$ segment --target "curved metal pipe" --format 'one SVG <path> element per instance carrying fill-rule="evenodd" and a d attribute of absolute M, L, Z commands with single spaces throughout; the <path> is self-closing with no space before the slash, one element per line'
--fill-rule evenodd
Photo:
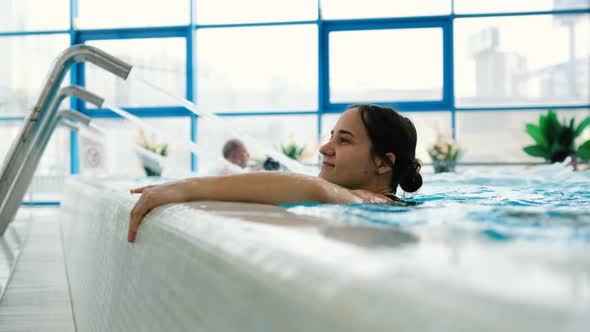
<path fill-rule="evenodd" d="M 53 114 L 58 107 L 65 98 L 74 96 L 84 100 L 100 108 L 104 104 L 104 99 L 101 97 L 79 86 L 72 85 L 74 86 L 68 86 L 60 89 L 57 94 L 55 98 L 49 107 L 49 111 Z"/>
<path fill-rule="evenodd" d="M 47 135 L 47 139 L 42 139 L 34 148 L 29 156 L 20 177 L 28 177 L 32 178 L 38 164 L 49 141 L 58 124 L 63 124 L 73 130 L 78 131 L 80 126 L 66 118 L 70 117 L 76 119 L 85 125 L 89 125 L 91 120 L 89 117 L 77 111 L 70 109 L 63 109 L 58 112 L 56 116 L 46 129 Z"/>
<path fill-rule="evenodd" d="M 63 109 L 58 112 L 57 120 L 52 124 L 52 130 L 54 130 L 57 125 L 61 124 L 72 129 L 73 130 L 78 131 L 80 127 L 77 123 L 74 122 L 69 119 L 70 117 L 76 119 L 86 126 L 90 124 L 91 119 L 85 115 L 77 111 L 70 109 Z"/>
<path fill-rule="evenodd" d="M 79 128 L 78 124 L 66 119 L 60 122 L 61 125 L 75 132 L 79 132 L 80 126 Z"/>
<path fill-rule="evenodd" d="M 65 116 L 70 116 L 87 123 L 90 123 L 90 118 L 79 112 L 67 109 L 65 110 L 61 110 L 58 115 L 57 110 L 65 98 L 73 96 L 90 103 L 100 108 L 104 102 L 103 98 L 79 86 L 68 86 L 60 89 L 48 109 L 49 114 L 47 116 L 46 125 L 39 128 L 39 132 L 35 140 L 35 146 L 38 146 L 39 142 L 48 141 L 55 127 L 60 120 L 59 115 L 64 116 L 64 113 L 69 114 Z M 32 148 L 34 151 L 35 147 Z"/>
<path fill-rule="evenodd" d="M 3 234 L 9 222 L 13 219 L 25 192 L 30 183 L 32 176 L 24 176 L 25 169 L 29 172 L 32 151 L 41 141 L 49 138 L 50 134 L 47 129 L 55 119 L 57 108 L 61 100 L 53 102 L 60 86 L 67 72 L 72 65 L 79 62 L 90 62 L 124 79 L 128 76 L 132 66 L 94 47 L 86 45 L 75 45 L 61 53 L 55 61 L 39 97 L 32 111 L 27 118 L 24 126 L 11 148 L 0 174 L 0 236 Z M 81 94 L 79 98 L 84 99 L 85 95 Z M 37 167 L 35 163 L 33 170 Z"/>
<path fill-rule="evenodd" d="M 91 118 L 77 111 L 76 111 L 69 109 L 62 109 L 58 114 L 59 121 L 57 123 L 62 122 L 66 120 L 66 118 L 70 117 L 75 119 L 85 125 L 89 125 L 91 121 Z"/>
<path fill-rule="evenodd" d="M 22 165 L 19 171 L 18 177 L 14 179 L 12 190 L 8 192 L 8 197 L 5 198 L 7 205 L 7 211 L 18 208 L 34 175 L 36 169 L 50 139 L 58 124 L 67 117 L 72 117 L 77 119 L 86 124 L 90 123 L 91 119 L 83 114 L 79 112 L 69 109 L 62 110 L 56 113 L 56 110 L 65 98 L 73 96 L 101 107 L 105 99 L 78 86 L 69 86 L 60 89 L 48 109 L 49 114 L 46 115 L 47 124 L 39 128 L 37 133 L 31 142 L 32 146 L 27 154 L 22 160 Z M 3 216 L 4 210 L 0 210 L 0 218 Z"/>

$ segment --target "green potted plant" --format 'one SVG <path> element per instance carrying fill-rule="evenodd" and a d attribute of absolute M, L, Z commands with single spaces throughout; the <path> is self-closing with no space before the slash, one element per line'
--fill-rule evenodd
<path fill-rule="evenodd" d="M 586 117 L 580 124 L 576 126 L 573 116 L 569 121 L 564 120 L 563 124 L 559 122 L 556 113 L 550 109 L 547 114 L 540 115 L 538 125 L 527 123 L 525 128 L 527 133 L 532 137 L 536 144 L 523 148 L 524 152 L 534 157 L 540 157 L 550 162 L 562 162 L 568 157 L 572 157 L 572 163 L 576 169 L 578 159 L 584 162 L 590 161 L 590 139 L 577 147 L 575 145 L 576 138 L 580 136 L 584 130 L 590 123 L 590 117 Z"/>
<path fill-rule="evenodd" d="M 152 141 L 147 140 L 143 131 L 144 130 L 140 130 L 137 142 L 140 146 L 147 150 L 164 157 L 168 156 L 167 155 L 168 144 L 161 144 L 153 143 L 153 139 Z M 151 159 L 142 154 L 138 154 L 141 160 L 146 176 L 150 177 L 154 177 L 161 176 L 162 168 L 160 164 L 152 158 Z"/>
<path fill-rule="evenodd" d="M 285 146 L 281 145 L 281 150 L 284 154 L 290 158 L 295 160 L 299 160 L 305 149 L 305 146 L 298 146 L 297 144 L 292 142 L 286 145 Z"/>
<path fill-rule="evenodd" d="M 439 131 L 437 134 L 437 140 L 427 151 L 432 160 L 435 173 L 454 172 L 457 161 L 462 155 L 463 151 L 453 139 L 444 135 Z"/>

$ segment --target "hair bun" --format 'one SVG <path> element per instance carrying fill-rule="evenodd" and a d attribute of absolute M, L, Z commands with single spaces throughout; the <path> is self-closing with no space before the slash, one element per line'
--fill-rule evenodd
<path fill-rule="evenodd" d="M 401 176 L 400 186 L 403 191 L 410 193 L 415 192 L 422 186 L 423 182 L 421 174 L 419 172 L 421 168 L 421 164 L 419 160 L 414 159 L 409 163 L 408 168 L 402 177 Z"/>

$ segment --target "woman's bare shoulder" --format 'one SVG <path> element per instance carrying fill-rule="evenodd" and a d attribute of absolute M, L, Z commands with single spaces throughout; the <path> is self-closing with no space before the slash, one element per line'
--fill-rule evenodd
<path fill-rule="evenodd" d="M 363 203 L 375 204 L 390 203 L 394 200 L 386 196 L 369 191 L 365 190 L 352 190 L 351 192 L 362 200 Z"/>

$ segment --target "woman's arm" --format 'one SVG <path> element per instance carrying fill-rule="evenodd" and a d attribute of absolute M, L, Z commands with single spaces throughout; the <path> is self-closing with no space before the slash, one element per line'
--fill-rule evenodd
<path fill-rule="evenodd" d="M 330 203 L 362 203 L 363 199 L 352 191 L 329 182 L 318 177 L 279 172 L 262 172 L 216 177 L 206 177 L 192 178 L 164 184 L 133 189 L 130 193 L 141 193 L 142 195 L 132 210 L 131 214 L 128 237 L 128 242 L 133 242 L 140 224 L 145 215 L 154 208 L 160 205 L 171 203 L 206 200 L 245 202 L 269 204 L 291 204 L 305 202 Z"/>

